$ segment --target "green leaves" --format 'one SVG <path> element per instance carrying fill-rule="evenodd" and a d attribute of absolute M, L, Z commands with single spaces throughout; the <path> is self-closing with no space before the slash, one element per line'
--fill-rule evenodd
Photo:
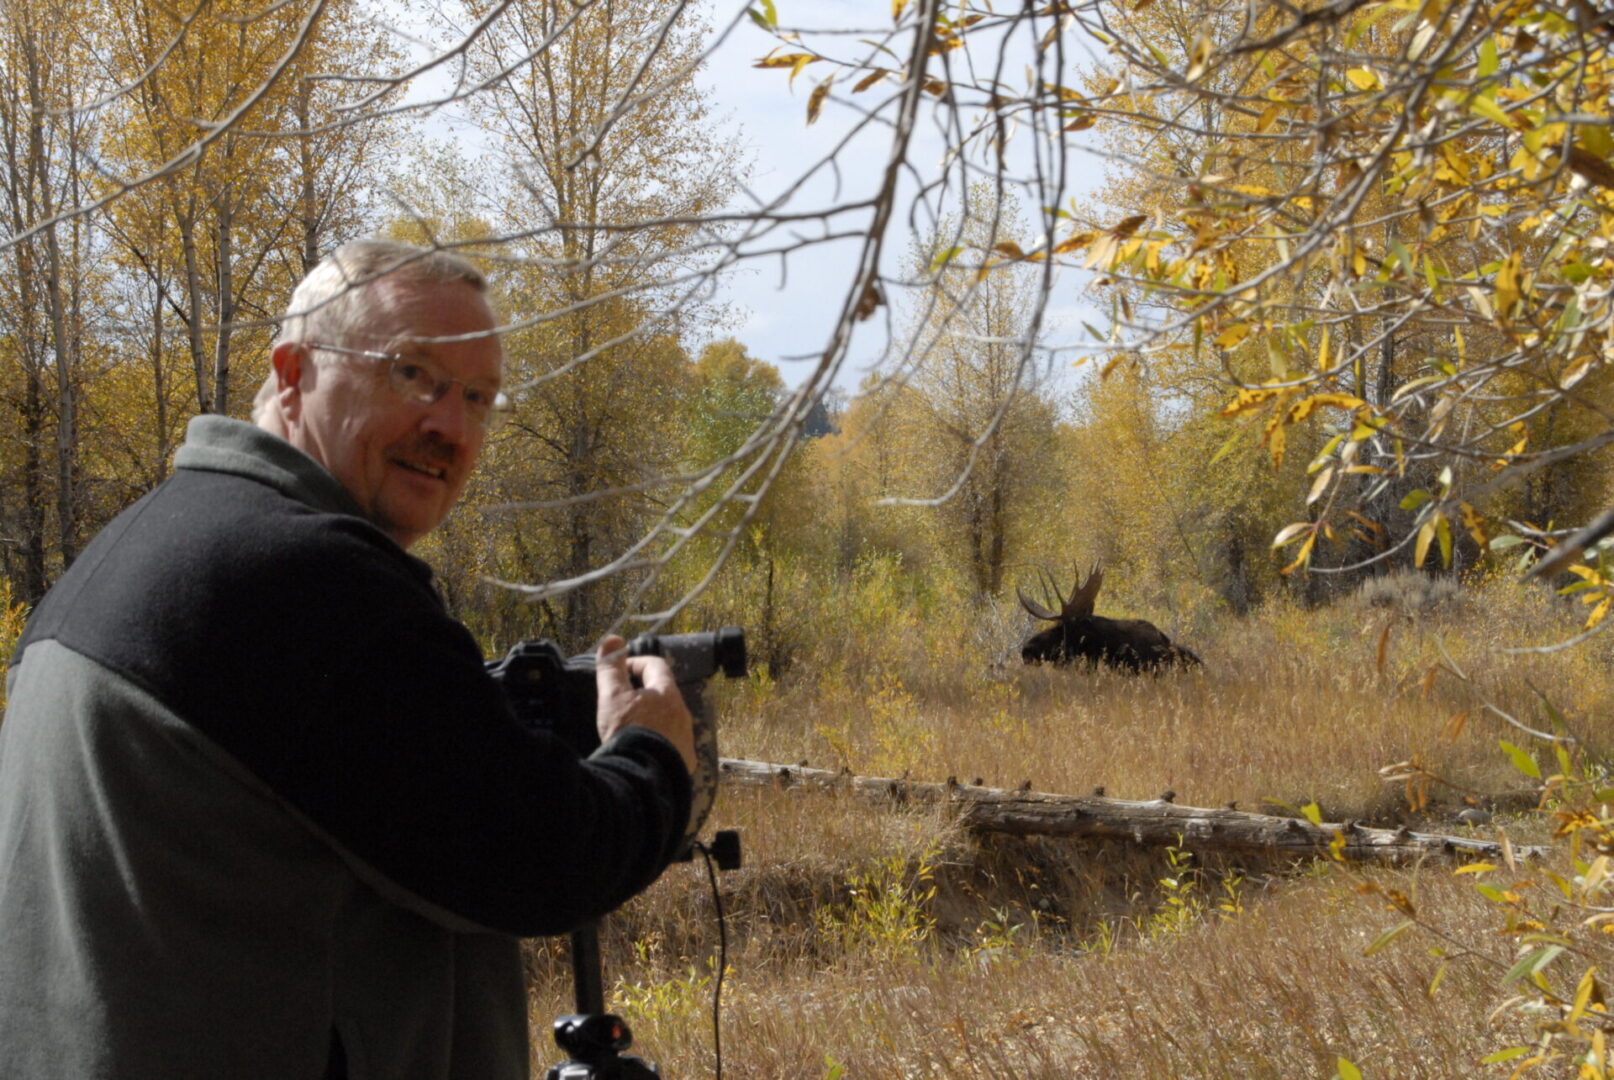
<path fill-rule="evenodd" d="M 1364 949 L 1363 956 L 1372 956 L 1386 947 L 1408 930 L 1416 925 L 1415 920 L 1405 920 L 1385 931 L 1368 946 Z"/>
<path fill-rule="evenodd" d="M 747 10 L 748 17 L 763 29 L 772 32 L 776 31 L 778 19 L 776 7 L 772 0 L 760 0 L 760 8 L 754 7 Z"/>
<path fill-rule="evenodd" d="M 1514 964 L 1503 978 L 1503 983 L 1508 984 L 1524 978 L 1534 979 L 1560 955 L 1565 951 L 1564 946 L 1553 944 L 1529 950 Z"/>
<path fill-rule="evenodd" d="M 1539 781 L 1542 777 L 1539 766 L 1532 755 L 1527 750 L 1501 739 L 1500 746 L 1507 755 L 1516 769 L 1526 776 Z"/>

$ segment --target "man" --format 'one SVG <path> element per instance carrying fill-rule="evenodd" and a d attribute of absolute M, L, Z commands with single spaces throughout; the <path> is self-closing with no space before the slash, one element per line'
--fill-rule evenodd
<path fill-rule="evenodd" d="M 251 424 L 207 415 L 193 421 L 171 477 L 98 535 L 33 613 L 8 672 L 9 705 L 0 733 L 0 1076 L 185 1080 L 526 1077 L 528 1068 L 526 1000 L 516 936 L 563 932 L 601 915 L 653 881 L 672 857 L 688 820 L 693 752 L 689 716 L 663 661 L 612 657 L 620 638 L 601 644 L 599 752 L 586 762 L 515 723 L 470 634 L 441 608 L 427 567 L 404 550 L 442 521 L 464 486 L 499 402 L 501 354 L 481 275 L 462 259 L 372 240 L 342 247 L 296 289 Z"/>

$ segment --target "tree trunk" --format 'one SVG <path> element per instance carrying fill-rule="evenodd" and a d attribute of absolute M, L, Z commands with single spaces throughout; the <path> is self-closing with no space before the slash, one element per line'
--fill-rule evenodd
<path fill-rule="evenodd" d="M 156 438 L 155 453 L 150 474 L 147 479 L 149 488 L 154 488 L 165 476 L 169 450 L 167 392 L 163 362 L 164 356 L 164 327 L 163 312 L 165 300 L 164 290 L 158 276 L 159 267 L 151 274 L 154 290 L 152 305 L 152 344 L 151 348 L 155 413 Z"/>
<path fill-rule="evenodd" d="M 213 368 L 213 410 L 221 415 L 228 415 L 230 376 L 230 351 L 232 327 L 235 311 L 235 287 L 233 271 L 233 206 L 231 192 L 227 189 L 220 200 L 217 215 L 216 241 L 218 262 L 216 280 L 217 291 L 218 325 L 215 337 Z"/>
<path fill-rule="evenodd" d="M 186 281 L 188 342 L 195 379 L 198 410 L 202 413 L 215 412 L 214 403 L 209 384 L 209 372 L 202 333 L 203 315 L 203 302 L 195 234 L 195 220 L 193 214 L 176 214 L 176 224 L 180 232 Z"/>
<path fill-rule="evenodd" d="M 77 468 L 76 395 L 76 341 L 69 336 L 63 286 L 63 269 L 58 224 L 49 220 L 55 215 L 44 135 L 45 112 L 38 105 L 44 98 L 38 43 L 30 37 L 24 41 L 24 54 L 27 65 L 30 99 L 36 104 L 29 121 L 29 153 L 40 220 L 50 222 L 44 229 L 47 264 L 43 285 L 55 363 L 57 400 L 56 481 L 57 533 L 64 570 L 76 554 L 77 524 L 75 486 Z"/>
<path fill-rule="evenodd" d="M 320 260 L 320 214 L 315 182 L 316 168 L 313 158 L 313 137 L 307 133 L 310 129 L 312 82 L 305 78 L 299 81 L 295 108 L 300 130 L 305 133 L 299 136 L 298 148 L 301 177 L 300 199 L 302 240 L 301 256 L 303 275 L 310 273 Z"/>
<path fill-rule="evenodd" d="M 20 541 L 23 578 L 20 599 L 31 605 L 37 603 L 48 589 L 45 540 L 45 494 L 43 481 L 45 465 L 41 451 L 44 425 L 44 396 L 37 364 L 25 361 L 25 383 L 22 425 L 24 436 L 24 498 L 20 509 L 23 525 Z M 28 350 L 34 347 L 26 342 L 22 348 Z"/>

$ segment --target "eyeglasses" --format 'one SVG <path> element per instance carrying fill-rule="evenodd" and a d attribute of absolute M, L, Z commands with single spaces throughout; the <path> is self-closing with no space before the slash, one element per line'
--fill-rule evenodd
<path fill-rule="evenodd" d="M 495 386 L 451 377 L 430 360 L 398 354 L 355 349 L 321 343 L 305 343 L 308 348 L 385 362 L 390 388 L 405 399 L 422 404 L 433 404 L 442 399 L 453 384 L 461 385 L 466 414 L 473 424 L 485 431 L 495 430 L 509 413 L 510 399 Z"/>

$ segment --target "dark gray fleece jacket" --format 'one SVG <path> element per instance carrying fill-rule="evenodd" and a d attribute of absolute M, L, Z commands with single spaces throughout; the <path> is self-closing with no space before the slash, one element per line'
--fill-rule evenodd
<path fill-rule="evenodd" d="M 197 418 L 171 477 L 107 526 L 33 612 L 8 673 L 9 702 L 0 732 L 0 1078 L 219 1080 L 516 1078 L 528 1075 L 527 1015 L 517 936 L 563 932 L 599 916 L 654 880 L 674 854 L 689 813 L 690 783 L 673 745 L 645 729 L 626 730 L 586 762 L 514 721 L 470 634 L 444 611 L 425 566 L 368 523 L 335 478 L 286 442 L 237 420 Z"/>

